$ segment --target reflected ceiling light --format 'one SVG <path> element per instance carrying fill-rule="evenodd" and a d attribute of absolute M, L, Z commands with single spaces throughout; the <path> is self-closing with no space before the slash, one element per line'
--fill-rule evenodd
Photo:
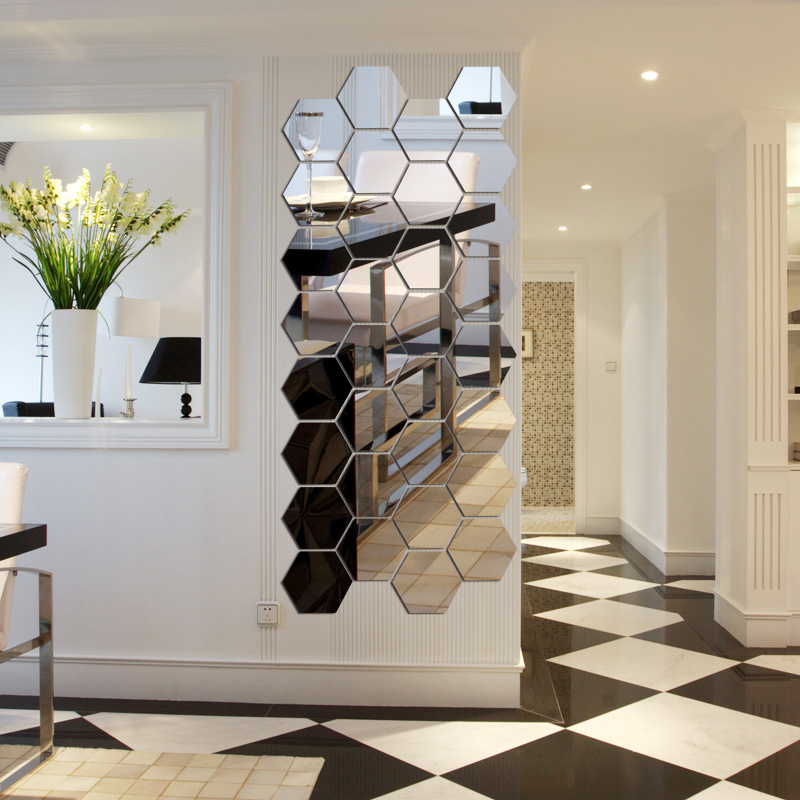
<path fill-rule="evenodd" d="M 647 81 L 652 81 L 656 80 L 659 76 L 658 72 L 653 70 L 649 70 L 641 73 L 641 78 Z"/>
<path fill-rule="evenodd" d="M 587 183 L 580 186 L 581 189 L 587 191 L 592 189 L 592 185 Z"/>
<path fill-rule="evenodd" d="M 88 132 L 93 130 L 93 126 L 89 124 L 81 124 L 80 126 L 79 124 L 79 129 L 84 132 Z"/>
<path fill-rule="evenodd" d="M 565 226 L 559 226 L 558 229 L 561 232 L 567 231 L 569 229 Z"/>

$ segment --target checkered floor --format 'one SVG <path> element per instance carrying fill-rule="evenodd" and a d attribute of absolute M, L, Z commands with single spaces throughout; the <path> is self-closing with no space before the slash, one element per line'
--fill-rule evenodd
<path fill-rule="evenodd" d="M 523 648 L 526 664 L 522 685 L 522 708 L 515 710 L 341 707 L 152 703 L 61 699 L 56 734 L 59 745 L 151 751 L 283 756 L 325 759 L 311 800 L 526 800 L 643 800 L 800 798 L 800 648 L 777 651 L 746 649 L 713 622 L 713 598 L 709 578 L 665 578 L 616 537 L 599 539 L 550 533 L 523 540 Z M 28 745 L 34 736 L 35 715 L 28 700 L 0 697 L 0 744 Z"/>

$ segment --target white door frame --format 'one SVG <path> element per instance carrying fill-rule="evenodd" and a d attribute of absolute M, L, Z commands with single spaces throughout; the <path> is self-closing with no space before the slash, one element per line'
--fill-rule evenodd
<path fill-rule="evenodd" d="M 572 282 L 574 286 L 574 416 L 575 529 L 577 534 L 586 534 L 587 411 L 587 367 L 588 334 L 587 327 L 588 292 L 587 261 L 578 259 L 564 260 L 539 260 L 527 259 L 523 261 L 521 274 L 523 282 Z"/>

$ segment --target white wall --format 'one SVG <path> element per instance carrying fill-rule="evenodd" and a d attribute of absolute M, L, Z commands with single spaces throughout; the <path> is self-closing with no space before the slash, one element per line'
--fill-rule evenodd
<path fill-rule="evenodd" d="M 275 59 L 268 57 L 152 57 L 146 59 L 59 64 L 58 79 L 68 85 L 94 82 L 100 73 L 104 83 L 224 81 L 233 83 L 230 287 L 230 448 L 221 451 L 0 449 L 0 460 L 21 460 L 31 467 L 25 517 L 49 523 L 49 546 L 24 560 L 55 572 L 57 692 L 62 695 L 265 701 L 437 705 L 517 705 L 519 666 L 519 573 L 517 560 L 502 581 L 463 586 L 447 614 L 410 616 L 388 584 L 353 585 L 337 615 L 297 615 L 279 584 L 296 551 L 280 519 L 296 487 L 279 454 L 296 421 L 280 390 L 295 356 L 279 325 L 290 301 L 290 282 L 281 272 L 279 257 L 291 237 L 294 221 L 279 196 L 297 163 L 280 130 L 299 96 L 326 97 L 351 67 L 356 57 Z M 512 83 L 518 83 L 519 56 L 493 52 L 485 55 L 387 56 L 411 96 L 443 97 L 463 63 L 501 64 Z M 52 63 L 4 63 L 3 84 L 53 83 Z M 33 693 L 36 687 L 33 661 L 4 665 L 3 691 Z M 256 627 L 254 605 L 259 599 L 281 601 L 281 626 L 270 631 Z M 519 378 L 513 371 L 505 384 L 509 405 L 519 413 Z M 515 239 L 503 261 L 516 282 L 519 278 L 519 250 Z M 519 210 L 519 179 L 515 176 L 502 196 L 513 213 Z M 519 149 L 519 119 L 515 111 L 505 127 L 513 150 Z M 512 502 L 506 516 L 510 532 L 518 539 L 517 509 Z M 519 318 L 512 308 L 505 323 L 510 335 L 519 335 Z M 506 451 L 518 459 L 519 439 L 513 435 Z M 21 613 L 30 612 L 31 597 L 22 593 Z"/>
<path fill-rule="evenodd" d="M 587 371 L 586 514 L 588 531 L 617 533 L 620 513 L 620 328 L 620 254 L 616 245 L 570 245 L 523 241 L 523 255 L 525 260 L 559 261 L 582 260 L 587 263 L 587 336 L 588 340 Z M 618 362 L 617 373 L 606 372 L 606 361 Z"/>
<path fill-rule="evenodd" d="M 713 573 L 715 515 L 716 445 L 716 304 L 714 203 L 669 196 L 658 211 L 622 245 L 622 430 L 621 511 L 623 535 L 666 573 L 707 574 Z"/>

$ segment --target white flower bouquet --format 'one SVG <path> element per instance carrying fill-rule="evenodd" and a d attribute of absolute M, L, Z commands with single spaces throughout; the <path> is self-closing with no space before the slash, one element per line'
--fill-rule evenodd
<path fill-rule="evenodd" d="M 84 169 L 80 177 L 64 189 L 60 180 L 52 177 L 49 168 L 44 169 L 44 189 L 33 188 L 29 179 L 26 183 L 11 181 L 7 187 L 0 185 L 0 207 L 8 216 L 8 222 L 0 222 L 0 236 L 16 253 L 14 260 L 28 271 L 51 300 L 55 309 L 96 309 L 105 293 L 129 264 L 151 245 L 157 245 L 163 236 L 176 230 L 189 214 L 188 210 L 178 213 L 170 199 L 155 207 L 148 206 L 149 190 L 135 194 L 129 181 L 123 185 L 109 164 L 105 171 L 101 188 L 92 195 L 90 173 Z M 10 237 L 20 238 L 30 249 L 30 253 L 21 251 L 10 242 Z"/>

